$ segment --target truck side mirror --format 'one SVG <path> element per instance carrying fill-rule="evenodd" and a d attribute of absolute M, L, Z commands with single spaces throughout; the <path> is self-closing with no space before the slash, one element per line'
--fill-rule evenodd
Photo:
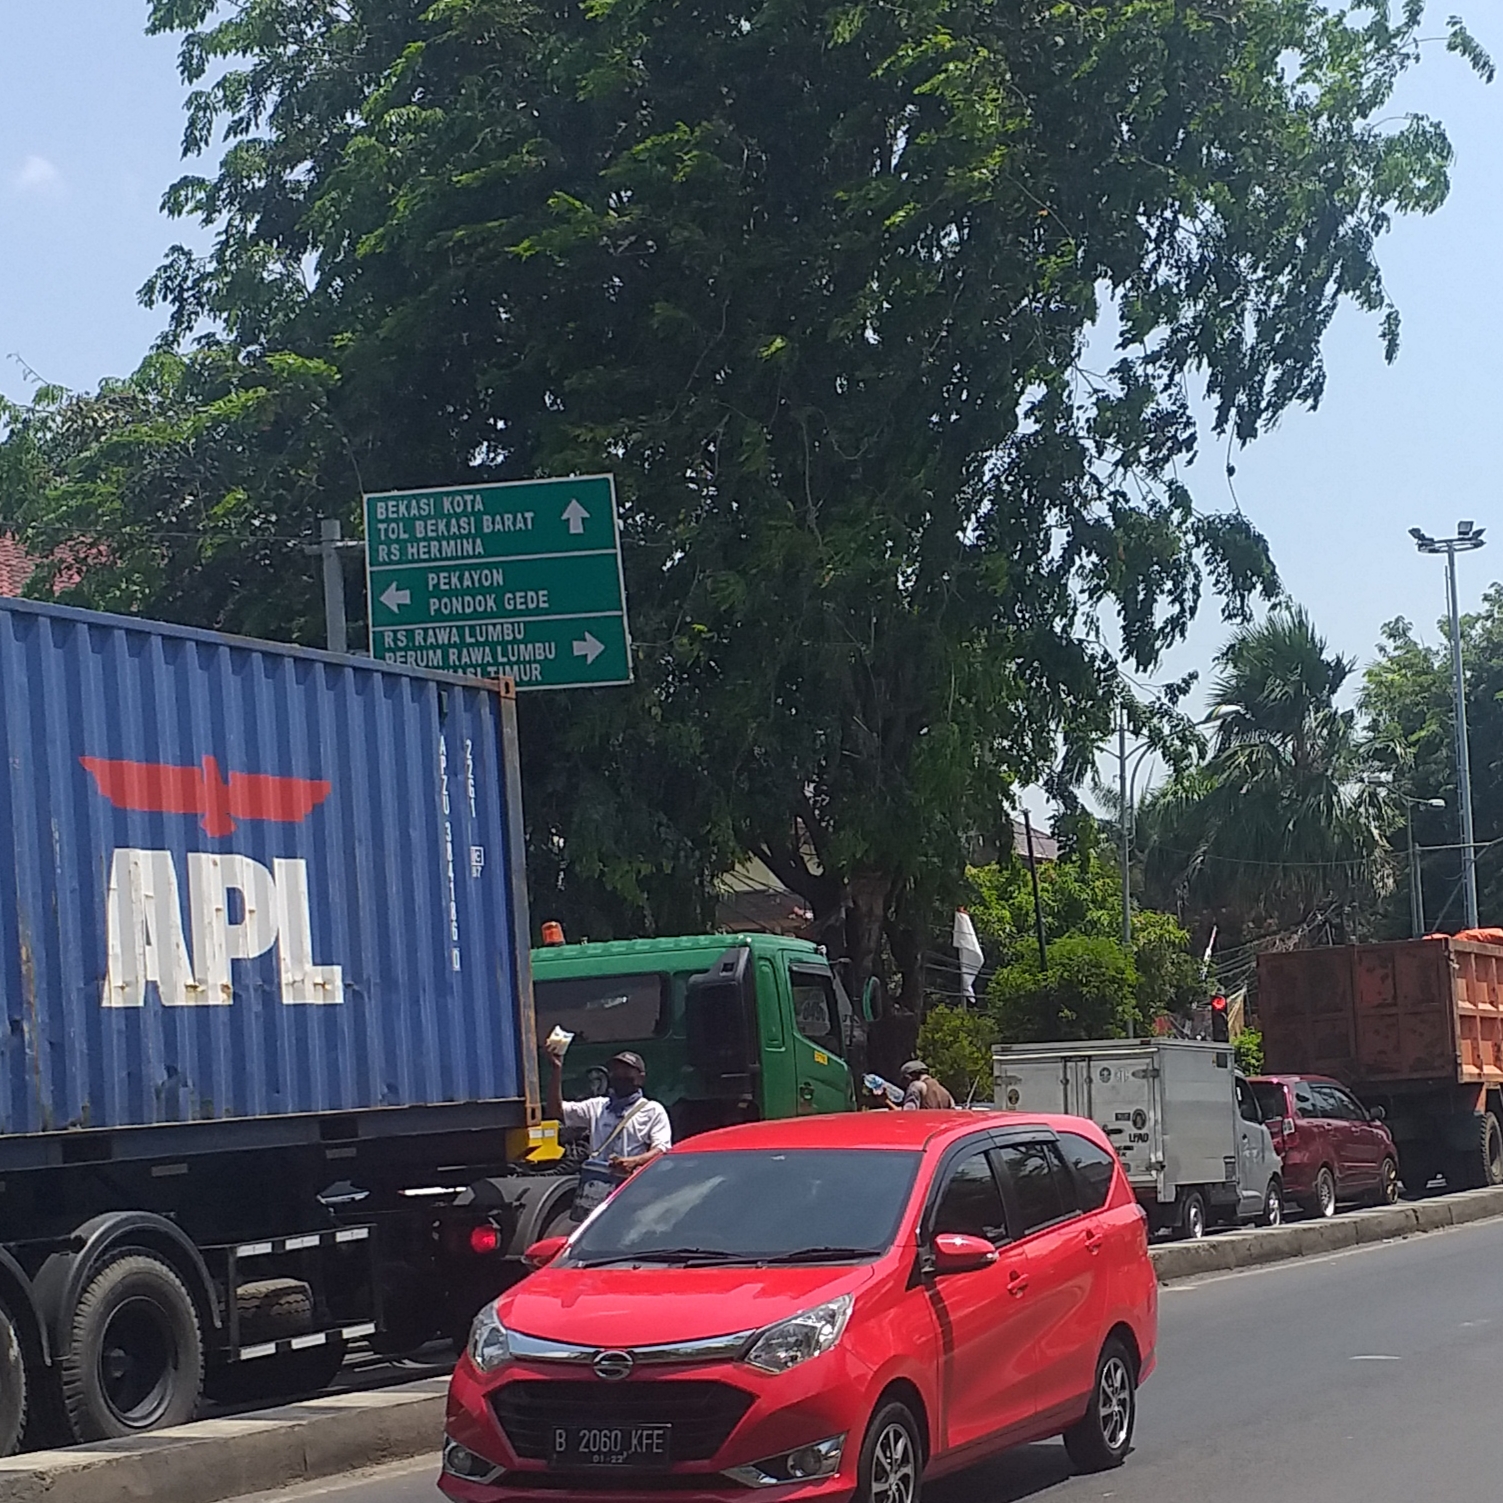
<path fill-rule="evenodd" d="M 709 971 L 690 977 L 685 994 L 685 1028 L 689 1063 L 716 1084 L 726 1077 L 751 1077 L 758 1059 L 756 1004 L 751 948 L 741 945 L 726 951 Z"/>
<path fill-rule="evenodd" d="M 875 1022 L 882 1016 L 885 1008 L 884 988 L 880 978 L 874 975 L 867 978 L 862 995 L 862 1014 L 867 1022 Z"/>

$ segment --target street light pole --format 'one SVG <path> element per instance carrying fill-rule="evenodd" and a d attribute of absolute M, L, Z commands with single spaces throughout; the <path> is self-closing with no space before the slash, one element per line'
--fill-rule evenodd
<path fill-rule="evenodd" d="M 1456 537 L 1441 539 L 1431 538 L 1417 528 L 1409 529 L 1420 551 L 1429 554 L 1444 553 L 1447 559 L 1448 600 L 1455 709 L 1455 747 L 1463 886 L 1467 927 L 1476 928 L 1480 924 L 1475 867 L 1476 859 L 1465 700 L 1465 687 L 1455 562 L 1456 552 L 1473 551 L 1483 546 L 1483 529 L 1475 527 L 1471 520 L 1457 523 Z"/>
<path fill-rule="evenodd" d="M 1130 955 L 1132 948 L 1132 924 L 1130 900 L 1130 828 L 1131 810 L 1129 806 L 1127 757 L 1126 746 L 1127 719 L 1125 707 L 1119 706 L 1118 740 L 1119 744 L 1119 816 L 1121 883 L 1121 941 L 1124 952 Z"/>

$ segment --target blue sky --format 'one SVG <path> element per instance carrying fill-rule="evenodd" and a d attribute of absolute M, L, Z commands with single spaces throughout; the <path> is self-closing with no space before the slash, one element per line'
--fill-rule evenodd
<path fill-rule="evenodd" d="M 1432 638 L 1443 603 L 1442 564 L 1417 557 L 1405 529 L 1415 524 L 1437 532 L 1464 516 L 1495 527 L 1495 546 L 1463 561 L 1463 605 L 1476 603 L 1488 581 L 1503 575 L 1503 507 L 1499 507 L 1503 329 L 1499 249 L 1503 244 L 1503 83 L 1488 88 L 1438 45 L 1406 84 L 1396 108 L 1440 115 L 1458 148 L 1451 201 L 1437 216 L 1402 223 L 1381 249 L 1385 272 L 1404 317 L 1403 349 L 1396 367 L 1384 365 L 1373 321 L 1347 312 L 1328 339 L 1329 391 L 1319 412 L 1290 414 L 1275 433 L 1235 458 L 1240 504 L 1269 537 L 1285 582 L 1340 651 L 1366 662 L 1383 621 L 1402 613 Z M 183 88 L 175 72 L 175 40 L 144 37 L 145 0 L 0 0 L 0 56 L 7 62 L 0 100 L 0 392 L 22 398 L 29 387 L 15 354 L 46 380 L 80 388 L 132 369 L 160 327 L 159 316 L 137 305 L 135 293 L 172 240 L 200 236 L 195 227 L 169 224 L 157 211 L 162 191 L 178 173 Z M 1208 610 L 1187 644 L 1170 654 L 1159 677 L 1205 667 L 1225 630 Z M 1205 508 L 1230 504 L 1220 450 L 1209 449 L 1187 477 Z M 1503 23 L 1482 11 L 1470 18 L 1483 45 L 1503 55 Z"/>

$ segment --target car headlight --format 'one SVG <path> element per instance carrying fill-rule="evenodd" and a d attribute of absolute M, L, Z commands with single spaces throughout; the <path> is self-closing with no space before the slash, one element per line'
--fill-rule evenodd
<path fill-rule="evenodd" d="M 499 1320 L 494 1305 L 487 1304 L 474 1321 L 468 1344 L 468 1353 L 475 1366 L 483 1373 L 491 1373 L 511 1358 L 508 1332 Z"/>
<path fill-rule="evenodd" d="M 849 1319 L 853 1305 L 853 1295 L 846 1294 L 765 1329 L 754 1341 L 744 1360 L 749 1364 L 769 1373 L 780 1373 L 830 1350 L 839 1340 Z"/>

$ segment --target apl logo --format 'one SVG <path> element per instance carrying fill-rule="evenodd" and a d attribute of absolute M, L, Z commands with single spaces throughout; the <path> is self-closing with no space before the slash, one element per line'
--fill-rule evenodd
<path fill-rule="evenodd" d="M 192 955 L 184 930 L 178 870 L 172 851 L 122 847 L 113 852 L 107 899 L 108 969 L 101 1003 L 107 1008 L 143 1008 L 149 984 L 156 987 L 164 1007 L 228 1006 L 233 1003 L 232 961 L 256 959 L 277 948 L 281 1000 L 284 1005 L 324 1005 L 344 1002 L 342 967 L 314 963 L 307 863 L 300 859 L 276 859 L 271 869 L 244 855 L 191 852 L 186 855 Z M 115 808 L 198 816 L 209 835 L 232 834 L 238 821 L 302 822 L 330 794 L 329 782 L 233 772 L 222 780 L 215 758 L 206 757 L 199 768 L 82 757 L 80 761 Z"/>

